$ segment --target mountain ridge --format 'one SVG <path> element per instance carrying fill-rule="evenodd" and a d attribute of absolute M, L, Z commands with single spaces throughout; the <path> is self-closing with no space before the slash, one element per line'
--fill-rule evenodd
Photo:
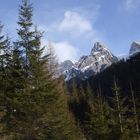
<path fill-rule="evenodd" d="M 69 81 L 71 79 L 75 77 L 77 77 L 83 80 L 84 80 L 93 75 L 101 71 L 113 63 L 118 61 L 117 57 L 113 55 L 109 49 L 106 46 L 99 42 L 96 42 L 93 47 L 89 55 L 82 56 L 75 64 L 70 61 L 65 61 L 64 62 L 60 64 L 60 70 L 63 75 L 64 75 L 65 81 Z M 67 66 L 65 67 L 63 69 L 63 65 Z M 68 67 L 68 66 L 72 65 L 70 66 L 72 67 Z M 67 62 L 67 64 L 65 63 Z M 67 70 L 66 68 L 67 67 Z"/>
<path fill-rule="evenodd" d="M 112 53 L 104 44 L 100 42 L 96 42 L 93 46 L 89 55 L 85 55 L 81 56 L 79 60 L 75 63 L 69 60 L 67 60 L 61 63 L 59 67 L 59 70 L 62 76 L 63 74 L 64 76 L 65 81 L 68 81 L 72 79 L 73 78 L 78 78 L 82 80 L 85 80 L 91 76 L 101 72 L 102 71 L 108 67 L 112 64 L 119 61 L 119 58 Z M 131 44 L 131 46 L 129 51 L 129 55 L 127 57 L 128 60 L 130 56 L 135 54 L 138 52 L 140 52 L 140 43 L 135 41 Z"/>

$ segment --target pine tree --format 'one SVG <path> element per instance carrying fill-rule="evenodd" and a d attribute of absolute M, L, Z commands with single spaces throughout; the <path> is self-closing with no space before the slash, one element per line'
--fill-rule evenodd
<path fill-rule="evenodd" d="M 58 70 L 59 65 L 56 53 L 55 52 L 54 48 L 51 42 L 50 40 L 47 46 L 48 61 L 48 65 L 47 63 L 48 69 L 53 78 L 58 78 L 60 74 L 59 73 L 59 68 Z"/>
<path fill-rule="evenodd" d="M 30 55 L 31 55 L 34 48 L 32 47 L 33 41 L 33 32 L 31 31 L 32 25 L 32 7 L 28 0 L 23 0 L 19 10 L 19 20 L 18 24 L 21 28 L 16 31 L 18 31 L 19 39 L 15 42 L 13 44 L 12 56 L 11 57 L 12 59 L 10 65 L 10 74 L 11 84 L 10 86 L 11 90 L 10 103 L 6 103 L 9 105 L 9 111 L 7 111 L 6 118 L 7 119 L 6 130 L 9 131 L 9 135 L 15 139 L 18 137 L 21 137 L 18 139 L 21 139 L 25 133 L 25 130 L 27 129 L 30 123 L 26 123 L 28 118 L 27 113 L 26 106 L 27 102 L 25 102 L 27 95 L 30 94 L 29 90 L 30 86 L 29 82 L 29 78 L 31 75 L 29 71 L 30 63 Z"/>
<path fill-rule="evenodd" d="M 129 118 L 127 117 L 128 107 L 127 102 L 127 98 L 122 96 L 121 93 L 120 88 L 117 82 L 116 81 L 115 79 L 114 82 L 114 88 L 113 86 L 114 96 L 111 100 L 112 100 L 111 109 L 113 114 L 111 115 L 114 116 L 113 123 L 112 122 L 113 126 L 112 124 L 113 131 L 112 133 L 117 136 L 121 138 L 119 139 L 129 139 L 127 140 L 131 139 L 130 137 L 129 122 Z"/>
<path fill-rule="evenodd" d="M 0 128 L 2 131 L 0 135 L 2 137 L 6 137 L 6 136 L 8 132 L 6 129 L 6 125 L 8 124 L 8 120 L 10 116 L 13 112 L 13 108 L 9 105 L 11 105 L 11 95 L 12 97 L 11 90 L 11 81 L 10 72 L 11 56 L 11 49 L 10 40 L 8 36 L 7 37 L 3 35 L 2 36 L 2 31 L 3 27 L 0 23 L 0 82 L 1 80 L 0 85 L 0 120 L 1 128 Z"/>
<path fill-rule="evenodd" d="M 81 119 L 80 118 L 81 116 L 79 114 L 79 107 L 80 103 L 79 99 L 79 95 L 75 81 L 73 79 L 71 87 L 71 92 L 68 94 L 70 94 L 69 99 L 69 105 L 70 111 L 74 114 L 75 118 L 75 119 L 78 123 Z"/>
<path fill-rule="evenodd" d="M 110 136 L 111 130 L 109 126 L 110 124 L 110 118 L 111 118 L 108 105 L 105 99 L 101 94 L 101 90 L 100 87 L 96 97 L 95 94 L 94 96 L 92 89 L 91 91 L 90 86 L 88 86 L 88 93 L 89 91 L 88 96 L 89 96 L 88 98 L 88 102 L 90 106 L 91 110 L 91 113 L 89 115 L 90 119 L 86 122 L 87 135 L 87 139 L 92 140 L 96 139 L 99 140 L 109 140 L 110 138 Z"/>
<path fill-rule="evenodd" d="M 0 130 L 4 136 L 0 137 L 4 139 L 25 140 L 31 140 L 38 139 L 36 140 L 48 139 L 57 140 L 68 139 L 72 140 L 79 139 L 79 140 L 83 139 L 83 135 L 80 129 L 76 126 L 75 121 L 72 115 L 69 111 L 67 101 L 65 97 L 65 92 L 60 87 L 60 83 L 50 75 L 50 73 L 46 67 L 46 64 L 48 64 L 48 57 L 43 55 L 44 48 L 41 48 L 41 41 L 42 33 L 38 30 L 36 26 L 33 31 L 32 14 L 33 7 L 28 0 L 23 0 L 19 10 L 19 21 L 18 23 L 20 28 L 17 31 L 19 37 L 17 41 L 13 43 L 13 49 L 10 55 L 8 54 L 9 40 L 4 40 L 4 36 L 0 36 L 0 50 L 1 54 L 0 61 L 0 76 L 2 88 L 0 88 L 0 108 L 1 110 L 0 115 L 2 124 Z"/>
<path fill-rule="evenodd" d="M 19 10 L 20 11 L 19 20 L 18 24 L 20 25 L 20 29 L 18 31 L 19 39 L 14 44 L 14 48 L 12 58 L 12 80 L 15 81 L 12 85 L 13 87 L 12 107 L 14 110 L 14 112 L 11 119 L 10 117 L 8 121 L 10 125 L 6 127 L 11 126 L 11 129 L 9 130 L 10 136 L 14 139 L 24 139 L 28 140 L 37 139 L 61 139 L 82 139 L 82 135 L 79 129 L 78 134 L 74 132 L 78 130 L 76 127 L 75 123 L 70 114 L 67 104 L 64 99 L 63 92 L 58 88 L 56 80 L 52 78 L 49 72 L 46 68 L 46 65 L 48 61 L 48 57 L 43 55 L 43 49 L 40 45 L 41 44 L 40 40 L 43 34 L 35 28 L 35 30 L 31 32 L 32 24 L 32 7 L 28 0 L 23 0 Z"/>
<path fill-rule="evenodd" d="M 33 36 L 34 32 L 32 30 L 33 26 L 32 19 L 33 13 L 32 15 L 33 10 L 32 3 L 31 5 L 29 0 L 22 0 L 22 4 L 18 7 L 20 7 L 19 10 L 19 22 L 18 20 L 19 29 L 17 29 L 17 32 L 19 39 L 16 43 L 17 43 L 16 45 L 20 47 L 21 49 L 22 47 L 22 51 L 24 59 L 25 60 L 24 65 L 26 73 L 26 77 L 30 76 L 27 74 L 29 74 L 28 70 L 30 66 L 30 54 L 34 48 L 32 45 L 33 41 Z"/>
<path fill-rule="evenodd" d="M 37 125 L 38 131 L 36 132 L 38 139 L 59 139 L 57 140 L 66 139 L 80 139 L 81 136 L 80 131 L 77 133 L 75 133 L 76 128 L 77 128 L 74 123 L 74 121 L 71 117 L 70 113 L 68 110 L 67 101 L 65 97 L 66 92 L 63 92 L 63 88 L 60 88 L 61 86 L 59 82 L 57 82 L 57 80 L 52 78 L 52 77 L 47 69 L 45 71 L 44 67 L 49 60 L 41 57 L 42 56 L 41 53 L 37 53 L 39 57 L 38 59 L 33 58 L 32 64 L 35 64 L 33 68 L 35 69 L 35 72 L 32 77 L 36 77 L 35 78 L 36 83 L 39 83 L 39 85 L 34 87 L 39 87 L 36 89 L 38 93 L 39 92 L 40 92 L 40 96 L 36 96 L 39 94 L 35 92 L 33 93 L 37 95 L 35 96 L 36 100 L 40 99 L 40 103 L 38 103 L 38 108 L 40 104 L 41 105 L 38 111 L 39 111 L 39 116 L 37 119 Z M 35 39 L 37 51 L 38 52 L 39 50 L 37 46 L 39 46 L 39 38 L 42 36 L 40 36 L 38 31 L 36 31 L 36 39 Z M 43 106 L 47 107 L 46 108 L 42 110 Z M 42 111 L 42 115 L 40 115 L 41 109 Z M 42 62 L 43 60 L 43 64 Z"/>
<path fill-rule="evenodd" d="M 140 130 L 139 126 L 138 113 L 136 101 L 134 93 L 131 82 L 130 85 L 131 96 L 132 100 L 131 98 L 132 104 L 132 111 L 133 117 L 132 118 L 131 127 L 134 129 L 131 129 L 132 133 L 133 136 L 136 137 L 137 140 L 140 140 Z M 135 131 L 132 131 L 133 130 Z"/>

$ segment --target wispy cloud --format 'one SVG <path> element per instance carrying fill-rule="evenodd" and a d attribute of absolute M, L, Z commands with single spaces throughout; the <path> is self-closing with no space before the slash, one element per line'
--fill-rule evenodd
<path fill-rule="evenodd" d="M 54 47 L 56 53 L 58 57 L 60 62 L 63 62 L 65 60 L 70 60 L 74 62 L 77 61 L 78 57 L 79 49 L 72 45 L 68 42 L 64 41 L 65 42 L 54 42 L 52 43 Z"/>
<path fill-rule="evenodd" d="M 90 32 L 92 32 L 92 26 L 89 20 L 88 20 L 84 17 L 78 13 L 73 11 L 66 11 L 64 15 L 64 18 L 60 23 L 58 27 L 59 31 L 73 32 L 71 33 L 76 34 L 74 33 L 79 34 Z"/>
<path fill-rule="evenodd" d="M 85 14 L 83 9 L 82 11 L 82 8 L 68 10 L 64 11 L 64 13 L 60 15 L 59 14 L 59 18 L 57 17 L 56 21 L 52 21 L 48 26 L 46 25 L 42 25 L 39 27 L 43 30 L 47 31 L 47 36 L 48 36 L 50 40 L 52 40 L 54 48 L 58 57 L 61 62 L 68 59 L 73 61 L 77 61 L 77 60 L 80 56 L 81 52 L 79 50 L 81 44 L 86 42 L 86 41 L 91 42 L 94 40 L 95 41 L 99 41 L 100 39 L 99 34 L 95 27 L 94 28 L 95 18 L 98 14 L 99 6 L 96 7 L 95 14 L 92 10 L 92 14 L 94 14 L 94 18 L 89 17 L 92 15 L 90 15 L 88 16 L 86 12 Z M 78 47 L 77 44 L 78 41 L 80 45 Z M 75 43 L 75 40 L 77 40 L 77 42 Z M 83 40 L 80 39 L 83 38 Z"/>
<path fill-rule="evenodd" d="M 93 36 L 91 35 L 95 34 L 96 30 L 97 29 L 93 28 L 94 21 L 91 22 L 89 19 L 79 12 L 71 10 L 69 10 L 64 12 L 63 18 L 59 18 L 62 19 L 58 21 L 54 21 L 49 27 L 49 32 L 56 32 L 56 31 L 62 34 L 65 33 L 67 33 L 74 37 L 78 37 L 84 35 L 86 37 Z"/>
<path fill-rule="evenodd" d="M 76 62 L 78 59 L 79 55 L 78 55 L 80 51 L 79 50 L 77 47 L 71 44 L 67 41 L 61 41 L 57 42 L 51 41 L 51 44 L 59 61 L 60 62 L 62 62 L 66 60 L 70 60 L 74 62 Z M 45 39 L 43 39 L 41 44 L 43 45 L 41 46 L 45 46 L 45 52 L 43 53 L 47 54 L 47 46 L 48 46 L 50 41 Z"/>
<path fill-rule="evenodd" d="M 124 2 L 126 10 L 133 10 L 137 8 L 139 5 L 140 7 L 140 0 L 125 0 Z"/>

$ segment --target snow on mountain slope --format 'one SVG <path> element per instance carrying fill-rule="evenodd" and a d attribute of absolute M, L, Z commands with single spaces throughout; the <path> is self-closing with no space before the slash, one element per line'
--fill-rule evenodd
<path fill-rule="evenodd" d="M 100 72 L 103 65 L 108 65 L 108 66 L 112 64 L 112 63 L 117 61 L 117 57 L 116 57 L 111 53 L 109 49 L 107 49 L 104 45 L 99 42 L 97 42 L 96 44 L 95 42 L 93 49 L 92 49 L 90 54 L 89 56 L 85 56 L 84 58 L 82 57 L 78 62 L 77 67 L 83 71 L 86 70 L 86 71 L 90 69 L 92 69 L 95 73 Z"/>
<path fill-rule="evenodd" d="M 67 60 L 63 62 L 59 65 L 59 72 L 62 73 L 63 73 L 71 69 L 74 65 L 72 61 L 68 60 Z"/>
<path fill-rule="evenodd" d="M 132 55 L 137 53 L 140 52 L 140 42 L 138 42 L 134 41 L 131 46 L 129 53 L 129 55 Z"/>
<path fill-rule="evenodd" d="M 61 62 L 60 68 L 61 74 L 63 74 L 66 81 L 68 81 L 74 77 L 83 80 L 87 79 L 87 78 L 100 72 L 109 66 L 113 63 L 118 61 L 122 59 L 128 60 L 132 55 L 134 55 L 139 52 L 140 52 L 140 42 L 138 42 L 134 41 L 131 45 L 129 53 L 129 55 L 121 56 L 123 57 L 118 57 L 114 56 L 111 52 L 106 46 L 99 42 L 96 42 L 93 47 L 90 54 L 86 56 L 82 56 L 79 60 L 79 61 L 74 64 L 70 61 L 69 60 L 62 63 Z"/>
<path fill-rule="evenodd" d="M 117 57 L 114 56 L 109 49 L 106 48 L 102 43 L 98 42 L 96 42 L 93 47 L 90 54 L 86 56 L 82 56 L 79 60 L 78 62 L 77 62 L 66 70 L 66 69 L 63 68 L 64 64 L 66 65 L 66 62 L 62 63 L 61 62 L 60 68 L 61 66 L 61 71 L 63 74 L 66 81 L 69 81 L 70 79 L 75 77 L 80 79 L 84 80 L 93 75 L 103 70 L 110 65 L 115 62 L 118 61 Z"/>

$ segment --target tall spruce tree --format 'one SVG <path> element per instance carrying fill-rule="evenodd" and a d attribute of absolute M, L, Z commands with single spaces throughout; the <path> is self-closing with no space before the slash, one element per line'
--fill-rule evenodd
<path fill-rule="evenodd" d="M 113 130 L 112 134 L 115 133 L 113 134 L 119 137 L 123 140 L 128 139 L 128 140 L 131 139 L 130 134 L 129 123 L 129 119 L 127 115 L 128 109 L 127 101 L 127 97 L 123 97 L 121 91 L 121 90 L 116 80 L 114 80 L 114 88 L 113 86 L 114 96 L 111 100 L 112 100 L 111 109 L 114 117 L 113 122 L 113 126 L 112 124 Z"/>
<path fill-rule="evenodd" d="M 53 78 L 58 78 L 60 75 L 58 68 L 59 66 L 57 56 L 55 52 L 54 48 L 51 42 L 50 40 L 47 46 L 48 61 L 48 65 L 47 63 L 48 69 Z"/>
<path fill-rule="evenodd" d="M 131 132 L 134 139 L 140 140 L 140 133 L 139 122 L 138 113 L 139 115 L 137 107 L 138 106 L 137 103 L 138 102 L 135 97 L 135 94 L 132 87 L 132 85 L 130 82 L 131 99 L 132 109 L 131 108 L 132 112 L 132 116 L 131 121 L 132 119 L 130 126 L 131 124 L 132 129 L 131 127 Z"/>
<path fill-rule="evenodd" d="M 29 0 L 22 0 L 22 4 L 19 7 L 19 22 L 18 20 L 19 29 L 17 29 L 18 36 L 19 38 L 17 42 L 16 42 L 18 46 L 22 48 L 22 53 L 24 54 L 22 54 L 24 58 L 25 62 L 24 60 L 24 65 L 26 72 L 26 77 L 30 76 L 29 75 L 28 68 L 29 70 L 30 64 L 30 54 L 33 52 L 31 51 L 35 48 L 32 46 L 33 40 L 33 36 L 34 32 L 32 30 L 33 26 L 32 19 L 33 13 L 32 15 L 33 9 L 32 5 Z"/>
<path fill-rule="evenodd" d="M 49 62 L 48 57 L 42 57 L 42 53 L 43 49 L 40 49 L 40 39 L 41 35 L 39 31 L 35 30 L 35 36 L 34 45 L 36 49 L 34 52 L 34 55 L 30 56 L 32 57 L 31 67 L 33 74 L 32 72 L 32 77 L 31 81 L 35 81 L 35 84 L 32 85 L 33 89 L 33 94 L 30 98 L 34 99 L 34 103 L 38 103 L 36 104 L 38 105 L 34 106 L 35 112 L 36 112 L 35 117 L 37 116 L 35 125 L 37 137 L 39 139 L 59 139 L 81 139 L 82 134 L 81 136 L 80 132 L 76 126 L 75 127 L 74 121 L 71 116 L 69 111 L 68 110 L 67 101 L 65 97 L 65 93 L 63 91 L 60 87 L 61 87 L 57 80 L 52 78 L 52 77 L 47 69 L 44 69 L 48 60 Z M 75 133 L 76 128 L 79 132 Z"/>
<path fill-rule="evenodd" d="M 94 93 L 93 95 L 93 91 L 90 88 L 90 86 L 88 86 L 88 102 L 91 109 L 91 113 L 89 115 L 89 119 L 90 120 L 86 121 L 86 126 L 85 124 L 87 131 L 87 139 L 92 140 L 96 139 L 99 140 L 109 140 L 110 138 L 110 136 L 111 130 L 109 126 L 110 126 L 111 120 L 110 111 L 107 103 L 105 99 L 102 95 L 101 93 L 101 89 L 99 87 L 99 91 L 97 93 L 97 97 Z"/>
<path fill-rule="evenodd" d="M 12 118 L 11 120 L 14 127 L 12 127 L 11 134 L 13 139 L 24 139 L 28 140 L 37 139 L 57 139 L 55 140 L 68 139 L 73 140 L 77 139 L 81 140 L 83 136 L 76 126 L 74 120 L 71 116 L 66 102 L 63 93 L 57 85 L 56 79 L 52 79 L 52 78 L 49 72 L 46 68 L 46 64 L 48 60 L 48 57 L 42 54 L 44 49 L 41 49 L 41 41 L 42 33 L 35 28 L 32 32 L 32 7 L 28 0 L 23 0 L 19 10 L 19 21 L 18 23 L 20 27 L 17 31 L 18 31 L 19 39 L 14 43 L 13 58 L 13 78 L 17 75 L 19 76 L 15 77 L 16 81 L 14 87 L 14 94 L 16 95 L 14 99 L 14 105 L 16 105 L 14 109 L 14 121 Z"/>
<path fill-rule="evenodd" d="M 12 94 L 11 89 L 11 81 L 10 72 L 11 56 L 11 48 L 10 41 L 8 35 L 7 37 L 3 35 L 2 36 L 2 31 L 3 27 L 0 23 L 0 82 L 1 80 L 0 85 L 0 122 L 1 128 L 0 128 L 2 132 L 1 132 L 0 136 L 3 137 L 4 135 L 5 139 L 8 132 L 6 128 L 6 127 L 8 124 L 8 120 L 9 118 L 12 114 L 14 110 L 13 109 L 11 105 L 12 100 L 11 98 Z"/>

